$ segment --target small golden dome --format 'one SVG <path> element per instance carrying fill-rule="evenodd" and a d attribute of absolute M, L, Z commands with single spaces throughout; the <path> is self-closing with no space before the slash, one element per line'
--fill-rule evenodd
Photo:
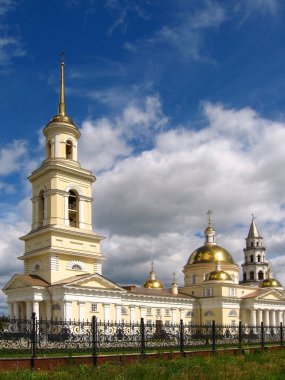
<path fill-rule="evenodd" d="M 188 260 L 187 264 L 186 265 L 192 264 L 209 263 L 217 263 L 217 262 L 229 264 L 235 264 L 229 252 L 223 248 L 217 245 L 208 244 L 204 244 L 206 245 L 200 247 L 193 252 Z"/>
<path fill-rule="evenodd" d="M 150 280 L 148 280 L 142 285 L 145 289 L 146 288 L 161 289 L 165 287 L 164 286 L 163 283 L 159 280 L 155 279 L 155 280 L 148 279 Z"/>
<path fill-rule="evenodd" d="M 229 273 L 225 272 L 226 271 L 216 269 L 216 270 L 213 271 L 209 273 L 206 281 L 230 281 L 232 282 L 233 280 Z"/>
<path fill-rule="evenodd" d="M 281 283 L 277 280 L 273 278 L 267 278 L 260 282 L 259 287 L 262 288 L 269 288 L 273 287 L 278 288 L 283 288 Z"/>
<path fill-rule="evenodd" d="M 160 280 L 156 279 L 156 277 L 155 273 L 153 269 L 153 263 L 150 265 L 152 266 L 152 270 L 150 271 L 150 275 L 148 280 L 142 285 L 142 287 L 147 288 L 157 289 L 161 289 L 165 287 L 164 286 L 162 282 Z"/>

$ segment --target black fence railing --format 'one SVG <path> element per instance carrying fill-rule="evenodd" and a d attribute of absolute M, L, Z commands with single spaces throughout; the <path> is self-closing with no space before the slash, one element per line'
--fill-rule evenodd
<path fill-rule="evenodd" d="M 78 353 L 82 352 L 92 355 L 95 366 L 98 354 L 109 353 L 123 354 L 127 352 L 136 352 L 143 355 L 149 352 L 170 351 L 179 351 L 183 354 L 188 350 L 208 349 L 214 351 L 220 348 L 234 347 L 239 348 L 255 345 L 262 349 L 268 344 L 283 345 L 284 328 L 281 322 L 279 326 L 265 326 L 262 322 L 260 326 L 236 325 L 219 325 L 213 321 L 211 325 L 199 325 L 186 323 L 182 320 L 177 324 L 163 323 L 159 320 L 154 323 L 145 323 L 143 318 L 137 323 L 102 322 L 93 317 L 91 321 L 77 321 L 37 320 L 34 312 L 31 319 L 18 319 L 0 318 L 0 355 L 3 356 L 7 353 L 14 352 L 18 353 L 23 352 L 29 353 L 33 359 L 38 355 L 51 353 Z"/>

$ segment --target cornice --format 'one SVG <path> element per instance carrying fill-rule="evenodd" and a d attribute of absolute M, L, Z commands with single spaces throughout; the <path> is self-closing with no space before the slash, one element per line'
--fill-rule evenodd
<path fill-rule="evenodd" d="M 57 232 L 64 235 L 72 237 L 75 236 L 82 237 L 86 238 L 87 237 L 92 240 L 101 240 L 105 239 L 105 237 L 100 235 L 95 234 L 93 231 L 89 232 L 81 232 L 83 231 L 77 228 L 71 229 L 57 227 L 54 225 L 46 225 L 46 226 L 38 228 L 38 229 L 30 231 L 27 235 L 20 237 L 20 240 L 26 241 L 32 237 L 43 234 L 44 233 L 51 233 Z"/>
<path fill-rule="evenodd" d="M 78 168 L 67 164 L 71 161 L 69 159 L 65 159 L 59 158 L 61 159 L 45 160 L 42 166 L 32 172 L 32 173 L 28 178 L 29 181 L 32 182 L 39 177 L 49 172 L 53 171 L 66 173 L 75 177 L 79 177 L 89 181 L 92 183 L 96 181 L 96 177 L 92 173 L 92 172 L 86 169 L 81 168 L 78 162 Z"/>

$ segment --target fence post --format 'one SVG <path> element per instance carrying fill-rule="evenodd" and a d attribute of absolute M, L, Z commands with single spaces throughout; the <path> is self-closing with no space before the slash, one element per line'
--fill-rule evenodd
<path fill-rule="evenodd" d="M 140 328 L 141 342 L 141 355 L 144 355 L 145 353 L 145 331 L 144 318 L 141 318 Z"/>
<path fill-rule="evenodd" d="M 283 346 L 283 324 L 284 323 L 280 322 L 280 345 Z"/>
<path fill-rule="evenodd" d="M 34 311 L 32 314 L 31 320 L 32 324 L 31 329 L 31 350 L 32 348 L 31 357 L 31 368 L 34 369 L 35 367 L 36 348 L 36 314 Z"/>
<path fill-rule="evenodd" d="M 261 349 L 264 350 L 264 342 L 265 344 L 264 339 L 264 325 L 262 321 L 261 323 Z"/>
<path fill-rule="evenodd" d="M 92 350 L 93 366 L 96 366 L 97 364 L 97 328 L 97 320 L 96 316 L 92 316 L 91 328 L 92 332 Z"/>
<path fill-rule="evenodd" d="M 216 329 L 215 320 L 213 320 L 212 323 L 212 350 L 215 351 L 216 349 Z"/>
<path fill-rule="evenodd" d="M 243 348 L 242 347 L 242 325 L 240 320 L 239 322 L 238 333 L 239 349 Z"/>
<path fill-rule="evenodd" d="M 180 349 L 180 353 L 184 354 L 184 326 L 182 318 L 180 321 L 179 330 L 179 335 Z"/>

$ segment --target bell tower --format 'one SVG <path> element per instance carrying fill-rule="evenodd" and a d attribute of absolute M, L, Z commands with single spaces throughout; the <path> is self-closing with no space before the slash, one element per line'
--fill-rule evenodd
<path fill-rule="evenodd" d="M 20 258 L 24 263 L 25 274 L 35 274 L 51 284 L 78 274 L 97 273 L 101 274 L 101 268 L 102 256 L 100 250 L 100 243 L 103 238 L 92 231 L 92 185 L 96 178 L 90 171 L 81 167 L 77 157 L 78 140 L 80 136 L 80 131 L 66 112 L 64 77 L 64 63 L 62 59 L 60 66 L 60 90 L 58 112 L 44 128 L 43 133 L 46 139 L 46 156 L 40 167 L 32 172 L 29 179 L 32 185 L 32 222 L 31 231 L 21 239 L 25 242 L 25 252 Z"/>
<path fill-rule="evenodd" d="M 258 286 L 260 282 L 266 278 L 270 269 L 269 264 L 265 259 L 265 248 L 263 245 L 263 239 L 260 235 L 255 222 L 255 218 L 252 214 L 252 220 L 247 238 L 246 239 L 246 248 L 244 248 L 244 257 L 245 261 L 242 265 L 243 277 L 242 283 L 248 285 L 254 286 Z"/>

